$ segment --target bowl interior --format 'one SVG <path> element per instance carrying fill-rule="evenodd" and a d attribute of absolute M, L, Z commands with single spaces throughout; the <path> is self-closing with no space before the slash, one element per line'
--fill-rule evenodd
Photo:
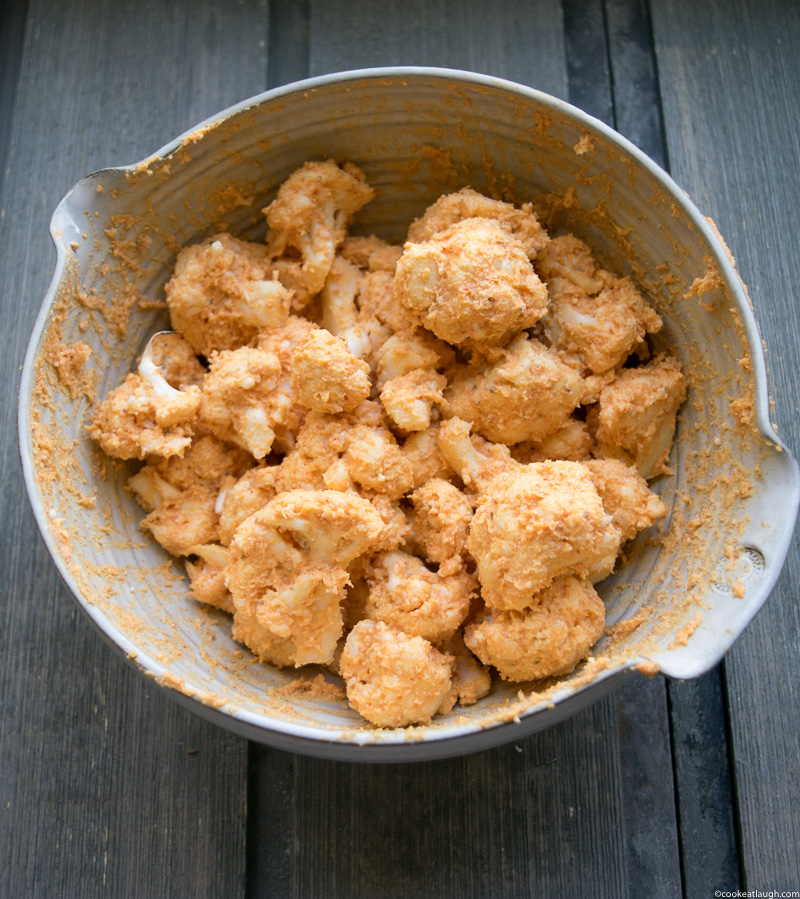
<path fill-rule="evenodd" d="M 796 503 L 793 463 L 766 431 L 766 393 L 754 379 L 763 366 L 753 320 L 721 245 L 682 194 L 629 146 L 598 124 L 553 99 L 491 80 L 443 72 L 365 73 L 275 92 L 203 126 L 138 166 L 95 173 L 74 188 L 54 215 L 53 232 L 59 255 L 56 276 L 31 347 L 23 387 L 22 449 L 37 517 L 60 569 L 97 625 L 150 675 L 249 735 L 269 741 L 279 734 L 350 744 L 431 743 L 520 717 L 530 730 L 553 720 L 552 701 L 596 690 L 611 674 L 645 662 L 676 676 L 697 674 L 714 664 L 762 603 L 780 566 Z M 351 160 L 363 168 L 377 196 L 356 219 L 354 230 L 400 242 L 413 218 L 441 194 L 467 185 L 501 199 L 532 203 L 553 234 L 568 229 L 589 242 L 608 269 L 634 278 L 666 320 L 657 343 L 681 357 L 692 391 L 681 415 L 671 474 L 654 485 L 671 510 L 668 522 L 637 539 L 622 570 L 598 587 L 607 604 L 609 630 L 589 663 L 558 684 L 496 685 L 489 697 L 408 734 L 372 730 L 332 692 L 308 686 L 316 672 L 279 671 L 259 664 L 231 638 L 227 618 L 191 600 L 181 568 L 137 528 L 142 512 L 124 486 L 134 468 L 104 459 L 83 431 L 97 399 L 119 384 L 151 332 L 167 326 L 163 289 L 179 248 L 222 229 L 255 240 L 266 232 L 262 209 L 288 174 L 307 159 Z M 81 346 L 92 351 L 81 367 Z"/>

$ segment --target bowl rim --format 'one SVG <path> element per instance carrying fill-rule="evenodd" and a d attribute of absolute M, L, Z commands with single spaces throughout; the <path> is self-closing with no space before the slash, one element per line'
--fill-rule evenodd
<path fill-rule="evenodd" d="M 574 688 L 567 685 L 548 702 L 535 704 L 521 713 L 518 719 L 425 728 L 421 737 L 409 739 L 409 729 L 365 730 L 363 740 L 315 726 L 248 712 L 231 705 L 212 707 L 199 696 L 177 690 L 163 680 L 169 669 L 140 649 L 94 605 L 86 600 L 65 564 L 48 524 L 48 515 L 40 499 L 30 444 L 30 412 L 36 361 L 53 305 L 66 272 L 68 254 L 65 238 L 59 233 L 58 222 L 72 195 L 105 174 L 141 172 L 232 117 L 278 99 L 347 82 L 375 79 L 437 79 L 505 91 L 545 107 L 596 133 L 648 171 L 686 215 L 706 243 L 737 308 L 751 355 L 756 421 L 760 434 L 784 455 L 787 483 L 782 485 L 796 516 L 800 495 L 800 477 L 795 459 L 779 439 L 769 418 L 768 376 L 760 335 L 747 293 L 719 235 L 685 192 L 667 172 L 613 128 L 567 102 L 539 90 L 502 78 L 458 69 L 420 66 L 389 66 L 340 71 L 297 81 L 256 94 L 203 120 L 137 163 L 100 169 L 79 180 L 63 197 L 51 217 L 50 232 L 56 251 L 55 269 L 32 331 L 25 356 L 18 391 L 18 443 L 27 493 L 37 524 L 55 566 L 81 608 L 104 638 L 134 666 L 178 701 L 211 720 L 246 737 L 306 754 L 367 761 L 433 758 L 469 752 L 517 739 L 572 714 L 542 715 L 570 705 L 568 699 L 583 697 L 585 706 L 645 659 L 634 657 L 597 675 L 590 683 Z M 788 551 L 794 528 L 786 526 L 771 546 L 776 563 L 762 580 L 739 629 L 690 673 L 670 674 L 669 665 L 659 660 L 660 671 L 668 676 L 699 676 L 714 666 L 753 618 L 775 585 Z"/>

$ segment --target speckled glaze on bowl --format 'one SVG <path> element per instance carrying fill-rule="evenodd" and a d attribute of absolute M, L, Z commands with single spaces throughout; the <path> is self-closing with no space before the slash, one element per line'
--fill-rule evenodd
<path fill-rule="evenodd" d="M 557 99 L 499 79 L 451 70 L 394 67 L 335 74 L 272 90 L 219 114 L 136 165 L 96 172 L 73 187 L 54 213 L 51 229 L 57 252 L 56 269 L 30 342 L 21 380 L 19 424 L 24 477 L 37 521 L 58 570 L 93 623 L 139 669 L 193 711 L 246 737 L 282 748 L 331 759 L 393 762 L 459 755 L 519 738 L 568 717 L 639 671 L 683 678 L 700 675 L 720 659 L 767 598 L 783 563 L 795 521 L 799 493 L 796 463 L 778 441 L 769 420 L 766 374 L 759 334 L 743 287 L 716 231 L 664 172 L 614 131 Z M 672 511 L 661 542 L 640 535 L 625 567 L 601 585 L 611 630 L 595 648 L 595 658 L 556 685 L 496 684 L 488 698 L 417 729 L 375 730 L 339 702 L 292 688 L 305 673 L 260 666 L 232 640 L 226 616 L 205 610 L 188 596 L 181 569 L 137 529 L 141 512 L 123 486 L 132 468 L 104 462 L 83 431 L 95 399 L 120 382 L 150 333 L 164 326 L 163 287 L 179 247 L 222 229 L 256 240 L 265 232 L 261 210 L 288 174 L 307 159 L 351 160 L 363 168 L 377 196 L 358 216 L 354 230 L 400 241 L 410 221 L 441 193 L 467 185 L 514 202 L 532 201 L 552 229 L 565 228 L 588 240 L 611 270 L 635 277 L 666 320 L 659 344 L 674 347 L 687 369 L 692 393 L 681 414 L 672 475 L 655 485 Z M 72 396 L 56 376 L 61 350 L 82 341 L 93 350 L 84 368 L 96 389 L 73 384 Z"/>

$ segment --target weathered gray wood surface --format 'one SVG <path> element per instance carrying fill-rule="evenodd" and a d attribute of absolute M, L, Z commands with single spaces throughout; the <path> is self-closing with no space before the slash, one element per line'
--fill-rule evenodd
<path fill-rule="evenodd" d="M 480 3 L 314 0 L 216 4 L 203 0 L 165 4 L 0 0 L 0 158 L 8 167 L 0 188 L 0 327 L 4 336 L 0 497 L 2 596 L 0 657 L 0 896 L 52 895 L 345 897 L 710 896 L 716 888 L 799 889 L 798 743 L 796 557 L 792 558 L 777 593 L 720 671 L 690 685 L 641 680 L 549 732 L 477 756 L 414 766 L 354 766 L 310 760 L 244 743 L 180 710 L 126 667 L 84 623 L 50 565 L 24 498 L 14 439 L 14 388 L 27 337 L 53 266 L 47 227 L 51 211 L 73 182 L 95 168 L 135 161 L 214 111 L 269 86 L 338 69 L 403 63 L 463 67 L 514 79 L 568 99 L 615 126 L 671 171 L 726 234 L 754 299 L 767 341 L 782 433 L 797 449 L 795 243 L 800 218 L 797 179 L 800 15 L 791 3 L 586 0 Z"/>
<path fill-rule="evenodd" d="M 795 453 L 799 447 L 797 375 L 799 309 L 797 299 L 798 267 L 797 236 L 800 231 L 800 184 L 796 176 L 800 160 L 800 67 L 796 51 L 800 42 L 800 7 L 793 2 L 672 2 L 653 4 L 654 29 L 669 157 L 674 176 L 725 235 L 752 297 L 768 350 L 768 361 L 781 434 Z M 800 726 L 800 691 L 796 674 L 800 660 L 797 553 L 795 548 L 773 596 L 729 656 L 726 673 L 744 875 L 750 889 L 800 889 Z"/>
<path fill-rule="evenodd" d="M 54 206 L 76 180 L 98 167 L 135 161 L 203 117 L 263 87 L 268 33 L 267 6 L 248 9 L 201 1 L 168 9 L 159 3 L 31 3 L 28 11 L 13 121 L 0 122 L 0 133 L 8 139 L 8 171 L 0 201 L 0 262 L 2 355 L 2 495 L 0 558 L 3 615 L 0 678 L 0 854 L 0 896 L 232 896 L 244 888 L 247 744 L 183 711 L 126 666 L 87 625 L 60 581 L 40 540 L 24 495 L 15 442 L 15 386 L 27 339 L 55 262 L 47 225 Z"/>

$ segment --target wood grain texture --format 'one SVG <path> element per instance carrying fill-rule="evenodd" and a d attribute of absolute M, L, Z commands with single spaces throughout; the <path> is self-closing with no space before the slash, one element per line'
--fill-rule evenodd
<path fill-rule="evenodd" d="M 522 4 L 513 0 L 497 0 L 489 6 L 482 0 L 468 0 L 455 4 L 442 0 L 410 3 L 405 0 L 388 0 L 378 3 L 362 0 L 318 0 L 311 3 L 310 68 L 311 75 L 370 66 L 421 65 L 460 68 L 512 79 L 565 99 L 567 95 L 566 69 L 564 65 L 562 15 L 559 0 L 536 0 Z"/>
<path fill-rule="evenodd" d="M 28 6 L 27 0 L 0 0 L 0 192 L 6 173 L 6 161 L 13 111 L 19 84 L 23 40 Z"/>
<path fill-rule="evenodd" d="M 674 771 L 682 883 L 685 896 L 712 895 L 715 889 L 734 890 L 740 887 L 738 837 L 735 823 L 733 780 L 729 755 L 727 710 L 723 699 L 722 666 L 691 683 L 663 683 L 651 687 L 654 693 L 664 692 L 669 713 L 672 756 L 670 763 Z M 607 94 L 613 98 L 613 119 L 603 119 L 664 167 L 667 161 L 649 10 L 644 0 L 605 0 L 601 25 L 609 59 Z M 588 95 L 594 103 L 602 94 L 600 79 L 582 74 L 574 89 L 570 79 L 570 92 L 581 106 L 581 85 L 588 83 Z M 637 721 L 639 728 L 633 746 L 649 739 L 645 720 Z M 646 825 L 635 830 L 645 838 L 659 839 L 657 834 L 647 833 Z M 601 59 L 606 47 L 594 51 Z M 576 41 L 575 52 L 580 53 L 580 41 Z M 597 75 L 604 70 L 601 62 Z"/>
<path fill-rule="evenodd" d="M 0 778 L 0 894 L 4 896 L 237 896 L 244 891 L 246 743 L 183 711 L 114 656 L 80 614 L 49 561 L 24 497 L 15 441 L 15 387 L 25 345 L 55 262 L 47 228 L 52 209 L 74 181 L 98 167 L 133 162 L 223 106 L 262 89 L 266 75 L 267 7 L 263 4 L 224 7 L 209 1 L 175 6 L 87 0 L 68 4 L 31 3 L 23 47 L 20 88 L 9 132 L 9 173 L 1 201 L 0 320 L 3 335 L 2 374 L 1 516 L 0 569 L 3 573 L 0 646 L 0 755 L 4 777 Z"/>
<path fill-rule="evenodd" d="M 663 693 L 637 684 L 547 732 L 486 752 L 464 758 L 411 765 L 352 765 L 307 759 L 268 749 L 254 748 L 257 777 L 253 782 L 249 809 L 258 822 L 249 867 L 248 896 L 335 899 L 355 896 L 400 899 L 501 899 L 533 896 L 584 897 L 673 897 L 681 891 L 671 780 L 669 738 L 664 724 Z M 648 738 L 634 740 L 644 725 Z"/>
<path fill-rule="evenodd" d="M 651 7 L 670 163 L 674 177 L 718 225 L 737 260 L 739 271 L 749 288 L 767 346 L 772 389 L 782 436 L 795 452 L 800 444 L 796 381 L 798 320 L 796 255 L 791 248 L 800 229 L 800 185 L 794 174 L 800 164 L 800 130 L 797 113 L 800 78 L 796 50 L 800 36 L 800 7 L 792 3 L 709 2 L 701 4 L 672 0 Z M 798 777 L 800 689 L 795 674 L 800 663 L 797 546 L 796 542 L 775 592 L 728 657 L 726 670 L 745 885 L 751 889 L 796 889 L 800 879 L 800 781 Z"/>
<path fill-rule="evenodd" d="M 611 127 L 615 127 L 615 112 L 610 70 L 611 63 L 606 32 L 604 0 L 562 0 L 563 9 L 566 53 L 570 102 Z"/>

